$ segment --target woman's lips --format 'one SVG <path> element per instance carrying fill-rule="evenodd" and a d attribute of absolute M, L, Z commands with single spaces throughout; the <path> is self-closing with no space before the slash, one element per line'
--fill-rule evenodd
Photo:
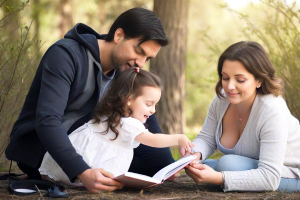
<path fill-rule="evenodd" d="M 239 95 L 239 93 L 237 93 L 227 92 L 228 95 L 232 97 Z"/>

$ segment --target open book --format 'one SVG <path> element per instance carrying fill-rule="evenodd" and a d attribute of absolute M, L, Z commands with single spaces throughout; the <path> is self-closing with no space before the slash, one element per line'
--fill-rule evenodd
<path fill-rule="evenodd" d="M 163 168 L 159 171 L 152 177 L 131 172 L 126 172 L 125 174 L 112 178 L 122 183 L 125 187 L 141 189 L 150 187 L 161 184 L 170 177 L 182 169 L 196 158 L 196 156 L 194 155 L 188 155 L 184 157 L 183 157 L 175 162 Z"/>

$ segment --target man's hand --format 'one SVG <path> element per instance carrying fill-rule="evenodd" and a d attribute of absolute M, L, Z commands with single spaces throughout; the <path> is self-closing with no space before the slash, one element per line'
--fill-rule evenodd
<path fill-rule="evenodd" d="M 102 169 L 88 169 L 86 170 L 82 173 L 78 175 L 78 177 L 87 190 L 88 190 L 92 193 L 97 193 L 100 191 L 111 191 L 122 188 L 122 184 L 119 182 L 112 179 L 114 176 L 113 174 L 101 168 Z"/>

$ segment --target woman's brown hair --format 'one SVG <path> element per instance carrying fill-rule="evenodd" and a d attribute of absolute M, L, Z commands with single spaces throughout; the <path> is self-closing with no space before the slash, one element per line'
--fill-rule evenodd
<path fill-rule="evenodd" d="M 110 128 L 116 135 L 115 139 L 117 138 L 119 133 L 116 128 L 120 123 L 121 118 L 130 116 L 131 112 L 127 105 L 128 99 L 129 97 L 134 99 L 142 95 L 142 88 L 147 86 L 163 89 L 161 81 L 159 77 L 153 73 L 140 69 L 134 68 L 130 68 L 123 71 L 119 74 L 117 76 L 106 93 L 106 94 L 96 107 L 93 115 L 94 123 L 100 123 L 103 116 L 107 117 L 103 122 L 107 122 L 108 126 L 105 132 L 103 133 L 107 133 Z"/>
<path fill-rule="evenodd" d="M 278 96 L 282 94 L 283 88 L 281 79 L 275 76 L 275 70 L 270 61 L 268 55 L 262 46 L 256 42 L 250 41 L 242 41 L 232 45 L 225 50 L 220 57 L 218 63 L 218 72 L 219 80 L 216 86 L 215 90 L 218 97 L 224 97 L 222 93 L 222 73 L 223 64 L 225 60 L 235 61 L 239 61 L 244 65 L 248 72 L 254 75 L 255 79 L 261 81 L 261 87 L 257 88 L 257 92 L 261 94 L 272 94 Z"/>

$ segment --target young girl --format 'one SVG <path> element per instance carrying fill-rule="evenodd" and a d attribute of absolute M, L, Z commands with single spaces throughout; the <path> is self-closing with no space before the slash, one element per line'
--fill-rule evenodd
<path fill-rule="evenodd" d="M 161 96 L 162 85 L 159 77 L 150 72 L 145 71 L 138 68 L 130 68 L 120 73 L 101 102 L 97 106 L 94 112 L 94 116 L 92 120 L 80 127 L 69 135 L 70 140 L 77 153 L 81 155 L 86 163 L 92 168 L 102 168 L 112 173 L 117 176 L 127 172 L 133 158 L 133 148 L 138 147 L 140 143 L 150 146 L 159 148 L 180 145 L 187 151 L 191 153 L 190 147 L 195 147 L 188 138 L 182 134 L 171 135 L 157 134 L 150 133 L 143 125 L 146 121 L 155 111 L 155 107 Z M 81 183 L 71 183 L 67 176 L 54 160 L 47 151 L 44 157 L 39 171 L 43 179 L 60 182 L 72 186 L 81 186 Z"/>

